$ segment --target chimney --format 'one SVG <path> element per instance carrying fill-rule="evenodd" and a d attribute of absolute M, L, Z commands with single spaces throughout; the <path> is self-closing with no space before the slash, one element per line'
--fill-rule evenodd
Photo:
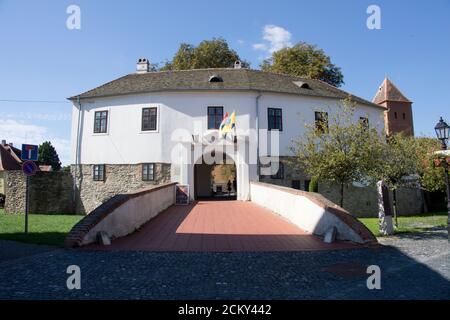
<path fill-rule="evenodd" d="M 234 65 L 234 69 L 241 69 L 242 67 L 241 61 L 237 60 L 238 61 L 235 61 Z"/>
<path fill-rule="evenodd" d="M 9 144 L 10 147 L 14 147 L 13 143 L 11 141 Z"/>
<path fill-rule="evenodd" d="M 150 64 L 148 60 L 149 59 L 144 58 L 140 58 L 137 63 L 136 67 L 136 71 L 138 74 L 147 73 L 150 71 Z"/>
<path fill-rule="evenodd" d="M 1 140 L 1 145 L 4 146 L 6 145 L 6 140 Z"/>

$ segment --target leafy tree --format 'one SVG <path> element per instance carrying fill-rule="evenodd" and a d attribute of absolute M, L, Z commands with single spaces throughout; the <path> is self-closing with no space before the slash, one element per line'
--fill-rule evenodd
<path fill-rule="evenodd" d="M 393 134 L 388 138 L 387 143 L 379 144 L 378 147 L 380 148 L 377 153 L 379 159 L 374 159 L 373 164 L 375 165 L 368 171 L 374 181 L 383 180 L 386 185 L 393 193 L 393 209 L 395 224 L 398 228 L 397 213 L 397 206 L 396 201 L 398 188 L 418 183 L 416 175 L 418 170 L 418 162 L 415 156 L 416 150 L 416 142 L 414 138 L 406 136 L 400 133 L 398 134 Z"/>
<path fill-rule="evenodd" d="M 48 141 L 43 143 L 39 146 L 38 153 L 38 162 L 43 165 L 51 165 L 52 169 L 55 171 L 59 171 L 61 168 L 61 163 L 59 159 L 59 157 L 55 149 L 52 145 L 51 142 Z"/>
<path fill-rule="evenodd" d="M 442 167 L 436 167 L 434 161 L 436 158 L 434 152 L 441 150 L 441 143 L 436 139 L 423 137 L 415 138 L 416 142 L 416 147 L 415 158 L 417 162 L 417 172 L 419 176 L 421 188 L 426 191 L 433 192 L 445 192 L 446 188 L 444 168 Z"/>
<path fill-rule="evenodd" d="M 241 60 L 238 54 L 230 48 L 226 40 L 222 38 L 214 38 L 211 40 L 204 40 L 196 47 L 190 44 L 182 43 L 172 60 L 164 65 L 160 70 L 183 70 L 192 69 L 215 68 L 225 68 L 232 67 L 237 60 Z M 242 67 L 248 67 L 249 63 L 245 61 L 242 61 Z"/>
<path fill-rule="evenodd" d="M 331 116 L 328 123 L 317 126 L 313 125 L 307 125 L 304 135 L 294 139 L 291 150 L 295 156 L 289 159 L 293 168 L 309 175 L 312 179 L 332 183 L 337 183 L 340 187 L 340 206 L 344 205 L 344 186 L 355 181 L 364 181 L 373 165 L 373 158 L 377 159 L 381 144 L 383 140 L 375 128 L 367 128 L 363 122 L 354 120 L 355 105 L 351 98 L 347 98 L 340 103 L 337 113 Z"/>
<path fill-rule="evenodd" d="M 292 47 L 282 49 L 273 53 L 271 58 L 264 60 L 260 67 L 264 71 L 268 71 L 321 80 L 339 88 L 343 83 L 344 85 L 343 76 L 340 68 L 331 63 L 330 57 L 326 55 L 324 51 L 312 45 L 301 42 Z"/>

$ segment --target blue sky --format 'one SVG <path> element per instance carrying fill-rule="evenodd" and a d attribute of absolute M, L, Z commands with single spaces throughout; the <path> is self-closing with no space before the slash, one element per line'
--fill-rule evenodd
<path fill-rule="evenodd" d="M 156 1 L 0 1 L 0 100 L 52 101 L 53 103 L 0 101 L 0 137 L 18 145 L 25 142 L 36 143 L 48 138 L 53 142 L 65 164 L 70 163 L 70 104 L 65 102 L 65 98 L 134 71 L 136 59 L 147 56 L 152 62 L 160 62 L 171 58 L 181 42 L 196 44 L 202 40 L 217 37 L 224 37 L 243 59 L 250 61 L 253 68 L 258 68 L 262 58 L 269 54 L 270 49 L 294 44 L 299 41 L 315 44 L 322 48 L 343 71 L 345 83 L 343 89 L 370 100 L 386 74 L 414 104 L 415 132 L 421 135 L 433 135 L 433 127 L 441 115 L 450 120 L 450 0 L 422 1 L 373 1 L 357 0 L 335 1 L 232 1 L 176 1 L 172 0 Z M 370 30 L 366 27 L 367 7 L 376 3 L 381 9 L 381 30 Z M 81 8 L 81 30 L 70 30 L 66 27 L 67 7 L 74 4 Z"/>

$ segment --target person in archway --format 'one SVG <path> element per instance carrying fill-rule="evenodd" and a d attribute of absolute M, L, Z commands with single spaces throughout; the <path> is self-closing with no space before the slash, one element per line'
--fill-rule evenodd
<path fill-rule="evenodd" d="M 232 183 L 234 191 L 235 192 L 237 192 L 237 184 L 236 179 L 234 176 Z"/>
<path fill-rule="evenodd" d="M 227 184 L 228 196 L 230 196 L 232 188 L 232 184 L 230 180 L 228 180 Z"/>

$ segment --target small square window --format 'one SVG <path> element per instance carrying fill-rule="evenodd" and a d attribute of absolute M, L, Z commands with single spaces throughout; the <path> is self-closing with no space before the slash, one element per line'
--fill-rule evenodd
<path fill-rule="evenodd" d="M 93 168 L 93 180 L 96 181 L 104 181 L 105 179 L 105 165 L 94 165 Z"/>
<path fill-rule="evenodd" d="M 364 130 L 368 130 L 369 128 L 369 119 L 366 117 L 360 117 L 360 121 L 361 125 L 362 126 Z"/>
<path fill-rule="evenodd" d="M 295 189 L 300 190 L 301 188 L 301 181 L 299 180 L 292 180 L 291 185 L 292 188 Z"/>
<path fill-rule="evenodd" d="M 147 164 L 142 164 L 142 180 L 145 181 L 153 181 L 154 179 L 154 163 L 145 163 Z"/>

